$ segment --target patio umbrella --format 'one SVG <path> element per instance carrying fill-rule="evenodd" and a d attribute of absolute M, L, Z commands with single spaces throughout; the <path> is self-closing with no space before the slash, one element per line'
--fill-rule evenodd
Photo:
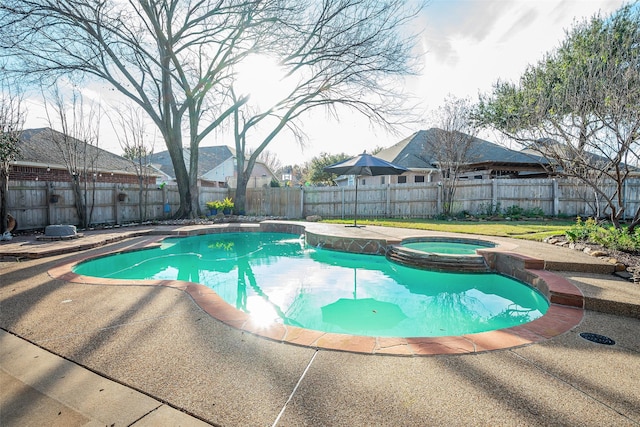
<path fill-rule="evenodd" d="M 394 175 L 399 175 L 409 170 L 401 166 L 396 165 L 364 152 L 360 155 L 326 167 L 323 170 L 339 175 L 356 175 L 355 197 L 354 222 L 353 226 L 357 228 L 357 209 L 358 181 L 357 177 L 362 175 L 369 176 Z"/>

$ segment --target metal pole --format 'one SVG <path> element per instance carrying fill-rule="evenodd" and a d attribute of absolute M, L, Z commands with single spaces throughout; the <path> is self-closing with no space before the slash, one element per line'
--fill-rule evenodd
<path fill-rule="evenodd" d="M 357 227 L 357 211 L 358 193 L 358 178 L 356 174 L 355 197 L 355 203 L 354 222 L 354 227 Z"/>

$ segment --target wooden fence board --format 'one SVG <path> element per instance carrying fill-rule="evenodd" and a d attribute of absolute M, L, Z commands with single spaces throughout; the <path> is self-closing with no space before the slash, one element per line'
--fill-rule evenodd
<path fill-rule="evenodd" d="M 485 213 L 499 204 L 502 211 L 514 205 L 526 209 L 540 208 L 548 217 L 558 213 L 566 216 L 608 214 L 605 202 L 595 199 L 594 191 L 573 181 L 545 179 L 517 180 L 472 180 L 459 182 L 456 192 L 452 212 Z M 313 215 L 329 218 L 353 218 L 355 206 L 355 187 L 289 187 L 277 188 L 265 187 L 247 189 L 246 214 L 285 217 L 295 219 Z M 9 182 L 8 204 L 9 212 L 16 217 L 20 229 L 42 228 L 50 224 L 77 224 L 73 192 L 69 183 L 61 182 L 49 183 L 34 181 Z M 413 183 L 407 184 L 364 185 L 358 187 L 358 218 L 430 218 L 440 214 L 441 188 L 437 183 Z M 106 183 L 96 183 L 95 201 L 92 224 L 109 224 L 137 222 L 139 218 L 138 205 L 140 195 L 136 185 L 125 186 Z M 149 187 L 146 220 L 167 218 L 176 213 L 179 205 L 179 195 L 176 186 L 167 186 L 163 188 Z M 633 216 L 640 205 L 640 179 L 629 179 L 623 190 L 627 217 Z M 233 190 L 204 186 L 199 192 L 199 203 L 203 213 L 207 212 L 205 202 L 219 200 L 233 195 Z M 50 200 L 51 195 L 59 195 L 58 201 L 53 204 Z M 612 183 L 603 186 L 608 192 L 613 191 Z M 117 198 L 120 193 L 127 195 L 123 202 Z M 164 208 L 168 201 L 171 213 L 165 213 Z"/>

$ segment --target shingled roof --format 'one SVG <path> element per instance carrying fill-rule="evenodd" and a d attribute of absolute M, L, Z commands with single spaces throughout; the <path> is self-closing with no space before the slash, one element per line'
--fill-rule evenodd
<path fill-rule="evenodd" d="M 410 169 L 433 169 L 437 168 L 438 155 L 432 150 L 439 145 L 435 143 L 438 133 L 443 131 L 436 128 L 421 130 L 404 139 L 392 146 L 375 154 L 379 158 Z M 504 165 L 513 165 L 538 167 L 542 164 L 547 163 L 546 159 L 529 153 L 514 151 L 474 136 L 467 157 L 469 167 L 485 164 Z"/>
<path fill-rule="evenodd" d="M 212 146 L 208 147 L 200 147 L 198 161 L 198 175 L 199 177 L 210 171 L 231 157 L 235 157 L 235 152 L 229 146 Z M 175 177 L 175 170 L 168 151 L 163 151 L 158 153 L 154 153 L 151 157 L 151 164 L 160 171 L 171 177 Z M 190 150 L 184 149 L 185 158 L 185 162 L 188 166 Z"/>
<path fill-rule="evenodd" d="M 20 162 L 39 164 L 54 168 L 67 168 L 66 163 L 64 159 L 63 152 L 55 142 L 56 139 L 61 140 L 65 135 L 50 128 L 39 128 L 37 129 L 28 129 L 22 131 L 19 146 L 19 152 L 15 162 L 22 163 Z M 136 171 L 132 163 L 128 160 L 122 157 L 92 145 L 87 145 L 87 158 L 95 158 L 97 162 L 96 169 L 103 171 L 107 171 L 135 175 Z M 76 140 L 81 145 L 81 141 Z"/>

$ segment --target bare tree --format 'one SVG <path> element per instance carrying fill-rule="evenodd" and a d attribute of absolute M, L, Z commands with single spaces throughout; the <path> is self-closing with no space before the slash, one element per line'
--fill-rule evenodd
<path fill-rule="evenodd" d="M 535 65 L 529 66 L 517 84 L 502 82 L 496 83 L 492 94 L 481 98 L 477 117 L 481 124 L 491 126 L 528 146 L 530 150 L 543 155 L 549 160 L 549 172 L 579 181 L 590 188 L 595 196 L 595 205 L 605 204 L 612 222 L 616 228 L 621 228 L 620 222 L 626 211 L 624 190 L 626 181 L 638 160 L 640 144 L 640 12 L 629 4 L 608 17 L 595 16 L 574 26 L 560 46 Z M 632 216 L 628 230 L 631 234 L 640 221 L 640 207 Z"/>
<path fill-rule="evenodd" d="M 242 205 L 247 181 L 257 157 L 283 128 L 296 129 L 291 122 L 313 106 L 340 103 L 365 114 L 374 121 L 390 123 L 386 112 L 394 110 L 402 97 L 390 79 L 407 71 L 406 60 L 413 46 L 414 38 L 402 36 L 401 27 L 413 14 L 405 5 L 412 4 L 399 0 L 305 0 L 160 0 L 152 2 L 145 0 L 88 2 L 83 0 L 16 0 L 0 3 L 0 54 L 12 57 L 13 71 L 38 76 L 59 75 L 73 72 L 103 80 L 142 107 L 160 130 L 172 159 L 180 194 L 179 216 L 195 216 L 199 209 L 197 192 L 198 148 L 201 141 L 228 118 L 235 118 L 238 167 L 238 194 Z M 302 81 L 285 103 L 256 114 L 233 114 L 248 101 L 246 96 L 232 96 L 234 68 L 250 54 L 274 53 Z M 245 145 L 249 130 L 267 118 L 275 120 L 245 165 Z M 187 166 L 183 155 L 183 139 L 187 139 L 191 155 Z"/>
<path fill-rule="evenodd" d="M 281 162 L 275 153 L 268 150 L 264 150 L 258 158 L 258 162 L 259 161 L 265 164 L 269 169 L 271 171 L 275 173 L 282 168 Z"/>
<path fill-rule="evenodd" d="M 149 181 L 151 174 L 150 164 L 153 153 L 153 143 L 148 143 L 149 138 L 147 132 L 145 118 L 145 113 L 141 110 L 130 106 L 124 110 L 119 110 L 117 125 L 119 129 L 115 129 L 118 140 L 123 151 L 123 157 L 129 160 L 134 167 L 138 181 L 138 200 L 139 220 L 142 224 L 147 218 L 147 213 L 149 189 Z"/>
<path fill-rule="evenodd" d="M 12 72 L 43 78 L 73 73 L 103 81 L 145 110 L 162 135 L 172 160 L 180 195 L 178 216 L 194 217 L 199 211 L 197 188 L 198 145 L 246 98 L 241 98 L 228 104 L 226 90 L 231 67 L 256 49 L 268 49 L 275 35 L 281 38 L 280 19 L 292 20 L 286 16 L 299 10 L 294 1 L 270 0 L 168 0 L 96 1 L 74 0 L 16 0 L 0 3 L 0 55 L 11 57 Z M 191 155 L 187 166 L 183 153 L 183 144 L 189 146 Z"/>
<path fill-rule="evenodd" d="M 22 109 L 22 97 L 14 92 L 4 77 L 0 81 L 0 197 L 1 201 L 0 206 L 0 235 L 2 235 L 8 230 L 8 187 L 11 164 L 17 157 L 19 153 L 19 147 L 18 145 L 24 121 L 24 112 Z"/>
<path fill-rule="evenodd" d="M 72 90 L 70 103 L 67 102 L 59 87 L 55 86 L 52 92 L 52 99 L 51 104 L 45 103 L 49 125 L 52 130 L 50 137 L 62 157 L 67 170 L 71 178 L 71 183 L 74 196 L 74 202 L 79 226 L 85 228 L 91 224 L 95 200 L 95 190 L 98 170 L 97 165 L 99 155 L 98 144 L 99 140 L 100 112 L 93 106 L 86 110 L 82 96 L 76 90 Z M 61 127 L 61 132 L 52 131 L 57 125 Z"/>
<path fill-rule="evenodd" d="M 370 123 L 391 130 L 397 125 L 413 120 L 412 109 L 407 103 L 408 96 L 402 92 L 402 78 L 415 72 L 416 58 L 412 53 L 414 38 L 406 32 L 406 24 L 421 10 L 419 5 L 401 0 L 369 1 L 353 0 L 329 0 L 321 2 L 310 1 L 304 3 L 304 11 L 295 16 L 274 54 L 289 84 L 284 86 L 282 94 L 266 106 L 256 106 L 249 101 L 241 104 L 236 96 L 236 85 L 232 86 L 231 94 L 239 107 L 232 114 L 236 149 L 238 153 L 246 153 L 248 140 L 256 147 L 244 163 L 244 156 L 238 155 L 238 180 L 235 203 L 243 207 L 245 190 L 254 164 L 260 154 L 282 131 L 289 131 L 299 143 L 303 143 L 302 120 L 312 111 L 323 110 L 329 116 L 339 119 L 341 111 L 354 112 L 368 119 Z"/>
<path fill-rule="evenodd" d="M 443 104 L 434 112 L 433 121 L 437 129 L 435 139 L 429 139 L 425 142 L 430 146 L 427 151 L 433 156 L 429 161 L 436 164 L 442 176 L 441 186 L 443 215 L 451 215 L 456 191 L 460 177 L 468 163 L 472 160 L 470 150 L 477 133 L 477 128 L 472 119 L 473 107 L 469 98 L 457 98 L 449 94 Z"/>

